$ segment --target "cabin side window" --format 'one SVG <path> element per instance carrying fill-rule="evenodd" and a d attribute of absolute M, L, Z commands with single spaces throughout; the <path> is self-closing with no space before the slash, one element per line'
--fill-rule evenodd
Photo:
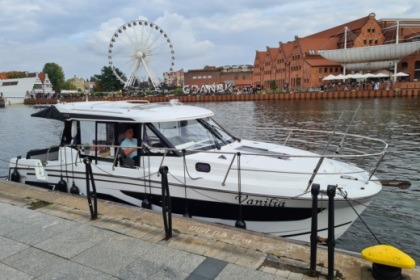
<path fill-rule="evenodd" d="M 95 138 L 95 122 L 91 121 L 81 121 L 80 124 L 80 129 L 81 133 L 80 137 L 82 148 L 83 149 L 85 154 L 89 154 Z"/>
<path fill-rule="evenodd" d="M 115 127 L 113 123 L 105 123 L 90 121 L 80 121 L 80 139 L 82 147 L 84 153 L 90 155 L 94 155 L 98 152 L 98 155 L 105 156 L 109 155 L 110 151 L 110 146 L 114 144 L 115 140 L 114 133 Z"/>

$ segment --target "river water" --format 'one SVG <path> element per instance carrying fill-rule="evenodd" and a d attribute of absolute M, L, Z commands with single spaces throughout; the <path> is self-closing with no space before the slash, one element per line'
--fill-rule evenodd
<path fill-rule="evenodd" d="M 361 216 L 370 229 L 381 243 L 393 245 L 410 255 L 419 263 L 420 259 L 420 183 L 420 98 L 384 98 L 382 99 L 346 99 L 324 100 L 282 100 L 230 102 L 195 103 L 191 104 L 210 109 L 215 112 L 215 119 L 234 135 L 240 138 L 279 143 L 277 129 L 288 127 L 333 131 L 343 111 L 348 113 L 340 122 L 348 125 L 353 117 L 353 112 L 361 105 L 348 132 L 381 139 L 389 144 L 388 152 L 376 174 L 381 179 L 411 181 L 410 189 L 400 189 L 393 187 L 385 187 Z M 16 105 L 0 109 L 0 147 L 0 176 L 7 176 L 7 159 L 20 155 L 25 156 L 26 152 L 31 149 L 48 147 L 59 143 L 62 126 L 62 122 L 29 117 L 30 114 L 39 110 L 29 106 Z M 359 218 L 344 235 L 336 241 L 336 247 L 359 252 L 365 247 L 377 244 L 376 240 Z M 345 132 L 347 126 L 337 126 L 341 132 Z"/>

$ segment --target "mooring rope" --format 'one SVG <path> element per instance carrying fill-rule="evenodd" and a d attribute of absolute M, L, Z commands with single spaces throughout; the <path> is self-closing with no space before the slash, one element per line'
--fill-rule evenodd
<path fill-rule="evenodd" d="M 341 188 L 337 188 L 339 195 L 341 195 L 346 201 L 356 214 L 358 217 L 366 227 L 373 237 L 374 237 L 378 244 L 382 244 L 373 232 L 362 218 L 359 213 L 358 213 L 350 202 L 347 197 L 347 192 L 343 191 Z"/>

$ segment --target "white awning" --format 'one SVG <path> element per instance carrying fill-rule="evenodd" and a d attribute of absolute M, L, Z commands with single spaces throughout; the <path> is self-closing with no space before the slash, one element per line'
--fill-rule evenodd
<path fill-rule="evenodd" d="M 346 75 L 346 78 L 357 79 L 362 79 L 366 78 L 363 74 L 359 73 L 354 73 L 356 74 L 350 74 Z"/>
<path fill-rule="evenodd" d="M 319 50 L 318 53 L 325 58 L 334 61 L 344 64 L 349 63 L 356 63 L 372 61 L 396 60 L 409 55 L 419 50 L 420 50 L 420 41 L 415 41 L 417 42 L 413 42 L 394 44 L 389 44 L 376 46 L 360 47 L 350 48 L 346 49 L 326 50 Z"/>
<path fill-rule="evenodd" d="M 392 76 L 399 77 L 407 77 L 410 75 L 408 74 L 403 72 L 399 72 L 394 75 Z"/>
<path fill-rule="evenodd" d="M 335 76 L 331 74 L 323 78 L 324 81 L 329 80 L 336 80 L 337 79 L 336 76 Z"/>

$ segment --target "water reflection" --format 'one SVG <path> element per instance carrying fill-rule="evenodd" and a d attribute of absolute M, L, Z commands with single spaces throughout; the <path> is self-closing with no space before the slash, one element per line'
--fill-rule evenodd
<path fill-rule="evenodd" d="M 386 98 L 384 99 L 354 99 L 332 100 L 285 100 L 250 102 L 210 103 L 198 103 L 198 105 L 205 107 L 214 111 L 218 122 L 224 126 L 238 137 L 279 143 L 283 136 L 276 128 L 291 127 L 306 129 L 316 129 L 333 131 L 343 111 L 346 111 L 337 127 L 338 131 L 344 132 L 348 129 L 349 133 L 378 138 L 386 141 L 389 145 L 388 152 L 376 175 L 383 179 L 409 180 L 412 184 L 411 188 L 407 190 L 388 187 L 375 199 L 371 206 L 363 213 L 362 217 L 381 242 L 391 244 L 403 250 L 419 261 L 420 257 L 420 220 L 416 215 L 420 209 L 420 98 L 414 98 Z M 375 240 L 359 219 L 337 242 L 337 247 L 359 252 L 364 247 L 376 244 Z M 361 107 L 350 127 L 348 127 L 359 104 Z"/>

